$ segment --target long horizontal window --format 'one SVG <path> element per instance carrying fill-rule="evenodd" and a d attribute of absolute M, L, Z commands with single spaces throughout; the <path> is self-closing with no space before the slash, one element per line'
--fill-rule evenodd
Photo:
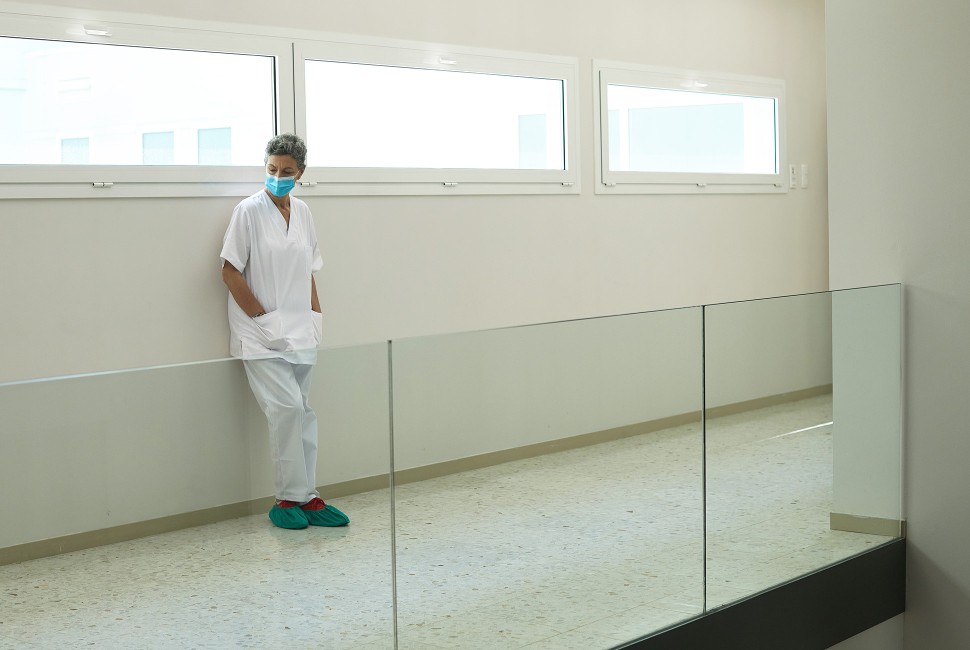
<path fill-rule="evenodd" d="M 274 57 L 158 48 L 0 37 L 0 57 L 4 62 L 4 84 L 0 99 L 0 165 L 206 165 L 216 158 L 219 165 L 254 165 L 266 140 L 276 132 Z M 197 143 L 201 129 L 210 129 L 215 122 L 231 130 L 232 138 L 222 142 L 219 157 L 208 156 Z M 245 89 L 245 101 L 227 101 Z M 84 138 L 64 136 L 83 131 Z"/>
<path fill-rule="evenodd" d="M 780 81 L 635 67 L 624 68 L 617 64 L 596 64 L 599 83 L 599 192 L 784 192 L 781 174 L 784 164 L 784 83 Z"/>
<path fill-rule="evenodd" d="M 571 191 L 578 179 L 576 150 L 576 64 L 572 60 L 453 51 L 446 52 L 374 45 L 303 42 L 298 50 L 298 60 L 303 60 L 303 101 L 297 96 L 297 125 L 305 125 L 310 166 L 303 182 L 317 191 L 352 192 L 355 186 L 366 185 L 369 192 L 412 193 L 503 191 L 538 193 Z"/>

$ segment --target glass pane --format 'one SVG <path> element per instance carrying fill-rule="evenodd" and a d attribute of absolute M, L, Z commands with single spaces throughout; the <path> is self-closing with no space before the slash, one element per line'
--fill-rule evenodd
<path fill-rule="evenodd" d="M 541 647 L 594 649 L 612 647 L 700 613 L 703 606 L 703 526 L 700 407 L 700 309 L 683 310 L 398 341 L 392 347 L 398 620 L 400 647 L 484 648 Z"/>
<path fill-rule="evenodd" d="M 147 133 L 142 135 L 143 163 L 147 165 L 169 165 L 174 164 L 175 154 L 175 143 L 174 132 L 169 131 L 165 132 Z"/>
<path fill-rule="evenodd" d="M 610 156 L 609 161 L 611 171 L 680 172 L 742 174 L 776 174 L 777 168 L 776 99 L 769 97 L 753 97 L 608 84 L 607 90 Z"/>
<path fill-rule="evenodd" d="M 106 647 L 323 647 L 343 650 L 393 647 L 390 529 L 388 398 L 386 344 L 320 350 L 309 398 L 319 420 L 318 480 L 322 496 L 352 517 L 349 528 L 276 529 L 267 518 L 274 489 L 266 422 L 254 400 L 241 363 L 233 360 L 13 384 L 0 385 L 0 484 L 4 516 L 17 524 L 0 526 L 0 591 L 3 595 L 1 646 L 59 648 L 87 646 Z M 16 558 L 35 545 L 66 554 L 21 561 Z M 37 612 L 44 612 L 44 626 L 37 626 Z"/>
<path fill-rule="evenodd" d="M 834 437 L 844 435 L 838 413 L 833 417 L 833 301 L 830 292 L 712 306 L 705 308 L 706 459 L 707 471 L 707 607 L 715 607 L 772 587 L 888 541 L 889 536 L 835 530 L 831 522 L 834 509 Z"/>
<path fill-rule="evenodd" d="M 0 164 L 95 164 L 118 165 L 169 164 L 182 165 L 208 164 L 259 165 L 262 161 L 251 153 L 261 151 L 275 131 L 275 66 L 274 57 L 0 37 L 0 142 Z M 232 150 L 247 154 L 222 156 L 219 163 L 202 162 L 195 150 L 196 130 L 215 123 L 232 129 Z M 64 148 L 64 134 L 85 133 L 86 153 Z M 170 134 L 164 146 L 142 140 L 164 132 Z M 225 101 L 239 93 L 245 87 L 247 101 Z"/>
<path fill-rule="evenodd" d="M 89 138 L 66 138 L 61 140 L 61 158 L 60 162 L 63 164 L 88 164 L 90 157 L 89 148 Z"/>
<path fill-rule="evenodd" d="M 232 130 L 230 127 L 218 128 L 198 129 L 198 161 L 200 165 L 230 165 L 232 158 Z"/>
<path fill-rule="evenodd" d="M 833 292 L 834 455 L 834 499 L 832 525 L 839 530 L 901 535 L 902 508 L 901 323 L 902 289 L 898 284 Z"/>
<path fill-rule="evenodd" d="M 564 103 L 564 84 L 563 80 L 306 60 L 307 133 L 312 165 L 327 167 L 398 168 L 535 169 L 565 170 Z"/>

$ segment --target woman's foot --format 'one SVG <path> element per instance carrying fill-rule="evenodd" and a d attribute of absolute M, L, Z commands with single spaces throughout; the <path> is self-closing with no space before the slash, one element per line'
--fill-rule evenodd
<path fill-rule="evenodd" d="M 321 498 L 315 497 L 314 499 L 300 506 L 300 508 L 308 521 L 309 525 L 331 527 L 337 527 L 349 524 L 349 517 L 338 509 L 331 505 L 326 504 Z"/>
<path fill-rule="evenodd" d="M 307 516 L 304 511 L 297 502 L 278 500 L 269 512 L 269 517 L 272 523 L 278 527 L 286 529 L 302 529 L 307 528 L 310 523 Z"/>

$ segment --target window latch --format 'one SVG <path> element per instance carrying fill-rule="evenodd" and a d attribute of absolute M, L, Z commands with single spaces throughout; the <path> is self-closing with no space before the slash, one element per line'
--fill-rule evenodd
<path fill-rule="evenodd" d="M 109 188 L 113 186 L 113 182 L 93 182 L 92 185 L 95 188 Z"/>
<path fill-rule="evenodd" d="M 455 182 L 443 182 L 443 186 L 448 187 L 457 187 L 459 183 Z"/>
<path fill-rule="evenodd" d="M 318 183 L 314 181 L 300 181 L 300 185 L 303 187 L 315 187 Z"/>

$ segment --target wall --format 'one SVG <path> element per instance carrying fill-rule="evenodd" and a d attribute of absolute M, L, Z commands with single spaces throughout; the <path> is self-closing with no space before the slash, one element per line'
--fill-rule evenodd
<path fill-rule="evenodd" d="M 970 565 L 965 544 L 970 532 L 967 470 L 970 446 L 966 423 L 970 421 L 970 348 L 967 343 L 970 302 L 967 280 L 970 276 L 970 221 L 963 191 L 968 171 L 966 152 L 970 146 L 970 81 L 965 70 L 970 51 L 966 36 L 970 20 L 970 5 L 963 0 L 932 0 L 916 4 L 900 0 L 840 0 L 827 3 L 830 176 L 830 269 L 833 288 L 877 281 L 901 281 L 906 285 L 905 434 L 905 509 L 908 522 L 908 593 L 905 620 L 905 648 L 970 648 Z"/>
<path fill-rule="evenodd" d="M 305 3 L 285 13 L 267 12 L 265 3 L 216 1 L 208 3 L 171 2 L 152 7 L 162 18 L 123 14 L 131 21 L 213 21 L 221 29 L 308 29 L 579 57 L 582 89 L 582 194 L 569 196 L 403 197 L 310 197 L 326 264 L 317 280 L 326 317 L 326 345 L 366 355 L 359 408 L 377 404 L 381 374 L 370 345 L 389 339 L 823 290 L 828 289 L 823 19 L 820 0 L 687 0 L 678 3 L 623 0 L 469 4 L 461 6 L 435 0 L 409 2 Z M 59 487 L 42 491 L 44 506 L 72 485 L 83 486 L 78 498 L 120 500 L 65 530 L 23 529 L 16 542 L 265 496 L 270 492 L 262 427 L 235 363 L 195 364 L 226 355 L 225 290 L 218 273 L 218 250 L 236 197 L 167 199 L 7 200 L 0 202 L 0 301 L 9 317 L 0 320 L 0 381 L 185 363 L 173 390 L 166 369 L 148 371 L 135 404 L 113 413 L 91 412 L 84 426 L 62 413 L 58 427 L 35 422 L 22 432 L 6 420 L 0 429 L 5 450 L 16 443 L 29 462 L 9 460 L 0 475 L 0 492 L 16 496 L 31 477 Z M 812 166 L 812 186 L 781 195 L 663 196 L 594 196 L 591 63 L 593 58 L 782 78 L 787 81 L 789 158 Z M 339 364 L 323 369 L 314 400 L 329 416 L 323 434 L 336 436 L 335 460 L 323 462 L 321 484 L 373 475 L 381 444 L 377 420 L 365 420 L 360 438 L 353 409 L 327 397 L 358 370 Z M 137 510 L 137 501 L 171 476 L 167 463 L 148 463 L 169 434 L 162 458 L 180 464 L 184 476 L 208 473 L 199 491 L 179 490 L 150 512 Z M 55 11 L 85 19 L 110 21 L 131 4 L 120 0 L 64 0 Z M 27 384 L 28 397 L 17 396 L 26 423 L 54 404 L 42 384 Z M 121 497 L 111 496 L 103 475 L 136 465 L 143 474 Z M 622 418 L 587 415 L 584 429 L 606 428 L 646 417 L 641 404 L 632 404 Z M 212 395 L 209 410 L 190 422 L 177 412 L 195 396 Z M 732 394 L 749 399 L 779 392 L 775 385 L 731 386 Z M 512 440 L 450 448 L 447 458 L 517 444 Z M 210 464 L 211 453 L 196 455 L 199 436 L 211 450 L 233 449 L 229 457 Z M 172 407 L 162 423 L 146 424 L 159 400 Z M 438 438 L 419 440 L 415 449 L 432 448 L 448 434 L 443 427 Z M 671 368 L 681 357 L 668 350 L 656 367 Z M 221 412 L 224 417 L 206 430 L 196 426 Z M 665 403 L 675 415 L 691 398 Z M 695 376 L 695 365 L 667 386 Z M 564 434 L 551 425 L 539 440 Z M 242 421 L 224 415 L 241 408 Z M 820 383 L 809 374 L 803 389 Z M 818 373 L 828 376 L 824 355 Z"/>
<path fill-rule="evenodd" d="M 208 3 L 173 2 L 152 7 L 168 20 L 236 21 L 282 29 L 308 29 L 579 57 L 580 66 L 582 194 L 578 196 L 398 197 L 311 198 L 327 266 L 317 279 L 327 319 L 327 344 L 340 345 L 401 337 L 644 310 L 827 289 L 827 254 L 823 22 L 820 1 L 690 0 L 683 2 L 516 2 L 509 0 L 480 5 L 421 0 L 415 2 L 307 3 L 290 12 L 265 12 L 265 3 L 220 1 Z M 226 355 L 225 294 L 215 260 L 235 198 L 7 201 L 2 204 L 4 236 L 0 240 L 0 272 L 23 280 L 2 283 L 0 300 L 17 318 L 0 321 L 0 380 L 212 359 Z M 808 163 L 813 171 L 811 187 L 776 196 L 594 196 L 591 63 L 594 58 L 783 78 L 787 81 L 790 160 Z M 64 0 L 60 12 L 93 19 L 131 7 L 121 0 Z"/>

